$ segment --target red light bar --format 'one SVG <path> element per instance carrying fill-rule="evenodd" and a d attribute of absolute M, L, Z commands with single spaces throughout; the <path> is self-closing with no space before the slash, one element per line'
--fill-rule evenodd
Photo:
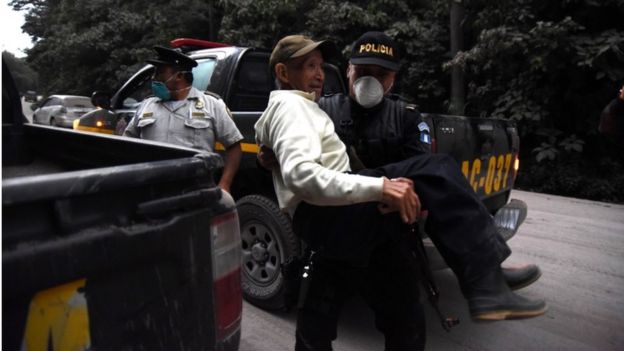
<path fill-rule="evenodd" d="M 207 48 L 205 49 L 211 48 L 228 47 L 232 45 L 227 44 L 209 41 L 197 39 L 187 38 L 180 38 L 169 41 L 172 48 L 190 47 Z"/>

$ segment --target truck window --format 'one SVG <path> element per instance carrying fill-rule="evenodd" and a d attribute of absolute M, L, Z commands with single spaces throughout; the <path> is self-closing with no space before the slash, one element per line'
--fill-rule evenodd
<path fill-rule="evenodd" d="M 239 67 L 232 85 L 228 105 L 229 108 L 234 111 L 263 111 L 267 106 L 270 91 L 274 89 L 274 84 L 272 76 L 270 72 L 268 61 L 269 57 L 265 54 L 250 53 L 241 60 Z"/>
<path fill-rule="evenodd" d="M 62 101 L 58 98 L 54 97 L 47 99 L 42 106 L 45 107 L 53 106 L 62 105 Z"/>
<path fill-rule="evenodd" d="M 324 66 L 325 75 L 325 79 L 323 89 L 323 95 L 333 94 L 340 93 L 346 93 L 345 89 L 345 85 L 341 76 L 338 68 L 331 64 L 326 63 Z"/>
<path fill-rule="evenodd" d="M 216 59 L 209 59 L 197 60 L 198 64 L 199 65 L 192 69 L 193 75 L 193 86 L 201 91 L 206 91 L 214 70 L 216 63 Z"/>

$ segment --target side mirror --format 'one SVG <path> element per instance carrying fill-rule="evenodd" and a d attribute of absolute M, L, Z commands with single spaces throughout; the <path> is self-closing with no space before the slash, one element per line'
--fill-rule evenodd
<path fill-rule="evenodd" d="M 24 95 L 24 99 L 25 101 L 30 103 L 34 103 L 38 101 L 38 97 L 36 92 L 31 90 L 28 90 Z"/>
<path fill-rule="evenodd" d="M 111 109 L 111 97 L 109 93 L 108 92 L 100 91 L 94 91 L 91 96 L 91 101 L 94 106 L 109 110 Z"/>

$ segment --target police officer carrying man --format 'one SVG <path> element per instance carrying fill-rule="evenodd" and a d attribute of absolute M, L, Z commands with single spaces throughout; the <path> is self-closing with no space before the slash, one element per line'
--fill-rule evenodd
<path fill-rule="evenodd" d="M 239 165 L 242 153 L 239 142 L 244 138 L 237 128 L 228 109 L 223 101 L 218 96 L 208 93 L 204 93 L 192 86 L 193 79 L 192 68 L 197 66 L 197 62 L 183 53 L 164 47 L 154 46 L 158 57 L 147 61 L 155 66 L 155 72 L 152 78 L 152 91 L 155 96 L 144 100 L 139 107 L 135 115 L 126 128 L 123 135 L 133 137 L 175 144 L 208 151 L 214 151 L 215 142 L 219 142 L 225 146 L 225 159 L 223 172 L 219 184 L 222 189 L 229 192 L 232 181 Z"/>
<path fill-rule="evenodd" d="M 281 39 L 271 54 L 270 66 L 279 83 L 280 90 L 271 92 L 268 107 L 255 125 L 257 142 L 273 147 L 281 167 L 273 169 L 273 179 L 280 208 L 292 214 L 294 230 L 314 251 L 311 263 L 306 269 L 297 321 L 295 350 L 331 350 L 332 341 L 337 337 L 337 323 L 343 303 L 355 294 L 361 295 L 375 313 L 375 325 L 385 336 L 387 350 L 423 350 L 425 342 L 424 313 L 418 297 L 419 287 L 400 238 L 401 222 L 413 222 L 418 215 L 420 206 L 411 181 L 401 176 L 385 178 L 373 171 L 365 175 L 347 174 L 349 162 L 344 145 L 335 133 L 330 119 L 315 102 L 320 95 L 324 80 L 323 59 L 333 56 L 333 46 L 328 42 L 316 42 L 298 34 Z M 398 212 L 383 214 L 400 208 L 400 218 Z M 379 201 L 387 206 L 380 210 Z"/>
<path fill-rule="evenodd" d="M 349 150 L 351 169 L 356 170 L 363 167 L 373 168 L 412 157 L 421 161 L 422 169 L 413 169 L 415 189 L 428 213 L 427 230 L 442 255 L 458 277 L 462 291 L 468 300 L 472 317 L 477 320 L 497 320 L 509 318 L 531 317 L 543 314 L 547 308 L 542 301 L 530 301 L 515 294 L 509 290 L 528 285 L 540 277 L 540 270 L 534 265 L 517 268 L 502 269 L 500 263 L 511 253 L 506 244 L 493 228 L 486 210 L 462 175 L 456 163 L 447 156 L 429 154 L 430 139 L 428 126 L 423 122 L 415 108 L 399 100 L 386 97 L 393 84 L 399 65 L 398 49 L 392 39 L 380 32 L 367 32 L 355 42 L 347 74 L 349 79 L 349 97 L 339 94 L 319 99 L 319 106 L 332 118 L 336 131 Z M 270 165 L 271 154 L 263 160 L 263 153 L 271 152 L 263 148 L 259 155 L 261 163 Z M 469 200 L 458 202 L 457 193 Z"/>
<path fill-rule="evenodd" d="M 396 73 L 399 69 L 399 52 L 395 42 L 383 32 L 366 32 L 354 43 L 347 71 L 349 86 L 349 96 L 337 94 L 320 98 L 319 105 L 333 120 L 337 132 L 345 144 L 349 145 L 352 170 L 361 167 L 374 168 L 386 164 L 400 161 L 412 156 L 429 153 L 431 144 L 430 131 L 428 125 L 422 119 L 415 107 L 395 97 L 391 97 L 387 95 L 394 85 Z M 530 264 L 522 266 L 502 268 L 502 273 L 509 286 L 513 289 L 524 287 L 536 281 L 542 273 L 536 265 Z M 429 230 L 432 239 L 447 262 L 453 262 L 453 253 L 460 249 L 455 238 L 440 237 L 435 230 Z"/>

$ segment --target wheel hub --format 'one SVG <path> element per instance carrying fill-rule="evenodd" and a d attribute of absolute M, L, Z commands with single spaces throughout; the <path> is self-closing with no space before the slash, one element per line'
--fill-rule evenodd
<path fill-rule="evenodd" d="M 252 257 L 256 262 L 261 263 L 265 262 L 268 257 L 268 253 L 265 244 L 261 242 L 257 242 L 257 243 L 253 245 L 251 251 Z"/>

